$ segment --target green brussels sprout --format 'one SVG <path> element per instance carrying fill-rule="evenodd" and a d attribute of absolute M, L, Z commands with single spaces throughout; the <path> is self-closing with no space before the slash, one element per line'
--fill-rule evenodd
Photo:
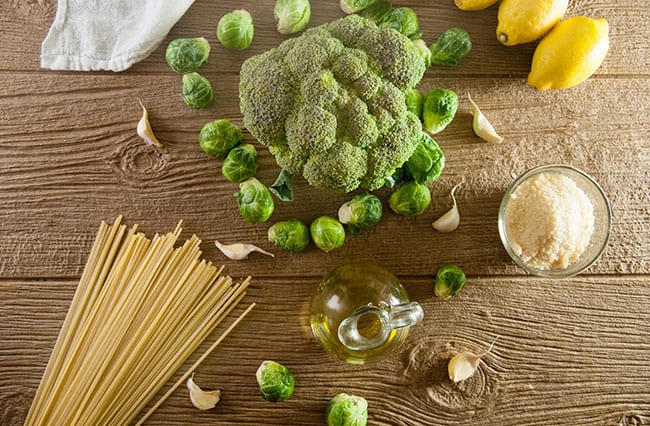
<path fill-rule="evenodd" d="M 404 173 L 402 168 L 397 168 L 393 173 L 393 174 L 385 179 L 385 183 L 384 186 L 390 188 L 392 188 L 396 186 L 400 183 L 401 183 L 404 177 Z"/>
<path fill-rule="evenodd" d="M 271 402 L 278 402 L 286 400 L 291 396 L 294 390 L 294 378 L 292 373 L 288 368 L 277 362 L 267 360 L 262 362 L 256 372 L 256 378 L 263 398 Z"/>
<path fill-rule="evenodd" d="M 421 33 L 419 33 L 419 25 L 417 15 L 411 8 L 405 7 L 401 7 L 393 10 L 383 19 L 379 25 L 382 28 L 391 28 L 399 32 L 412 39 L 417 39 L 421 37 Z"/>
<path fill-rule="evenodd" d="M 419 50 L 423 57 L 425 61 L 425 64 L 427 68 L 432 64 L 432 52 L 427 46 L 425 41 L 421 39 L 417 39 L 414 43 L 415 45 Z"/>
<path fill-rule="evenodd" d="M 427 94 L 424 101 L 422 117 L 425 130 L 433 134 L 440 132 L 453 120 L 458 109 L 459 101 L 457 94 L 452 90 L 441 88 L 437 88 Z"/>
<path fill-rule="evenodd" d="M 376 2 L 376 0 L 340 0 L 340 6 L 341 10 L 347 14 L 351 14 L 362 10 L 370 6 Z"/>
<path fill-rule="evenodd" d="M 254 31 L 254 27 L 252 17 L 248 11 L 242 9 L 228 13 L 221 17 L 218 24 L 216 34 L 218 39 L 224 47 L 237 50 L 243 50 L 249 47 L 253 39 Z"/>
<path fill-rule="evenodd" d="M 338 211 L 338 216 L 340 223 L 349 225 L 351 235 L 356 235 L 362 230 L 374 227 L 380 220 L 382 216 L 382 204 L 380 199 L 374 195 L 366 193 L 361 193 L 356 195 L 349 201 L 343 204 Z"/>
<path fill-rule="evenodd" d="M 431 62 L 438 65 L 451 66 L 457 65 L 462 58 L 468 54 L 472 47 L 471 39 L 468 33 L 461 28 L 450 28 L 440 35 L 434 44 L 429 48 L 431 52 Z"/>
<path fill-rule="evenodd" d="M 421 141 L 416 147 L 414 152 L 404 165 L 403 168 L 406 174 L 417 183 L 424 184 L 433 182 L 439 178 L 445 165 L 445 158 L 443 153 L 433 138 L 427 134 L 423 132 Z"/>
<path fill-rule="evenodd" d="M 240 190 L 234 194 L 237 199 L 237 203 L 242 217 L 251 223 L 258 223 L 265 222 L 272 214 L 274 210 L 274 203 L 268 188 L 254 177 L 246 180 L 240 184 Z"/>
<path fill-rule="evenodd" d="M 269 188 L 269 189 L 276 197 L 282 201 L 293 201 L 293 191 L 292 186 L 293 174 L 286 169 L 282 169 L 275 181 Z"/>
<path fill-rule="evenodd" d="M 358 16 L 359 15 L 377 24 L 381 23 L 385 18 L 390 13 L 392 9 L 392 5 L 390 1 L 384 0 L 377 0 L 373 4 L 358 12 Z"/>
<path fill-rule="evenodd" d="M 183 74 L 194 72 L 207 61 L 210 50 L 209 42 L 204 37 L 199 38 L 182 38 L 176 39 L 170 42 L 166 50 L 165 57 L 168 64 L 175 72 Z"/>
<path fill-rule="evenodd" d="M 338 220 L 326 215 L 318 218 L 313 221 L 310 226 L 310 231 L 311 237 L 317 247 L 326 252 L 339 248 L 344 244 L 345 238 L 345 231 L 343 225 Z"/>
<path fill-rule="evenodd" d="M 232 182 L 240 182 L 254 176 L 257 170 L 257 153 L 255 147 L 250 144 L 244 144 L 235 147 L 228 153 L 222 165 L 222 174 L 228 180 Z"/>
<path fill-rule="evenodd" d="M 309 0 L 276 0 L 274 11 L 274 15 L 277 25 L 277 31 L 282 34 L 292 34 L 302 30 L 310 23 L 311 11 Z"/>
<path fill-rule="evenodd" d="M 191 72 L 193 73 L 184 74 L 182 81 L 182 95 L 185 103 L 192 108 L 197 109 L 203 109 L 208 107 L 212 103 L 213 97 L 213 90 L 209 81 L 205 78 L 196 72 Z"/>
<path fill-rule="evenodd" d="M 329 402 L 326 408 L 326 420 L 328 426 L 365 426 L 367 423 L 368 412 L 367 410 L 368 406 L 367 402 L 364 398 L 351 395 L 344 393 L 340 393 L 332 398 Z"/>
<path fill-rule="evenodd" d="M 413 88 L 406 90 L 405 95 L 406 105 L 408 110 L 419 118 L 421 118 L 422 114 L 422 110 L 424 99 L 424 97 L 419 90 Z"/>
<path fill-rule="evenodd" d="M 435 295 L 441 299 L 446 300 L 458 294 L 462 289 L 467 280 L 464 271 L 460 268 L 454 265 L 448 264 L 450 265 L 445 265 L 438 269 L 435 282 L 434 291 Z"/>
<path fill-rule="evenodd" d="M 430 205 L 431 199 L 430 189 L 425 184 L 419 184 L 413 181 L 409 181 L 400 186 L 391 196 L 389 200 L 389 206 L 394 212 L 401 215 L 412 216 L 420 214 Z"/>
<path fill-rule="evenodd" d="M 308 245 L 310 240 L 309 231 L 307 227 L 302 221 L 296 219 L 278 222 L 271 226 L 268 231 L 268 240 L 283 249 L 294 252 L 298 252 L 304 250 Z"/>
<path fill-rule="evenodd" d="M 225 158 L 229 151 L 239 144 L 243 137 L 242 130 L 225 119 L 218 120 L 206 123 L 202 128 L 199 135 L 199 143 L 204 152 L 211 156 L 219 158 Z"/>

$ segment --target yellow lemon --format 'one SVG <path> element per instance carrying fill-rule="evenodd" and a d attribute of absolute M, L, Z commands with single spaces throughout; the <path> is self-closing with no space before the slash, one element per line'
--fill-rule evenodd
<path fill-rule="evenodd" d="M 465 11 L 469 11 L 480 10 L 485 9 L 494 4 L 499 0 L 455 0 L 455 3 L 458 8 Z"/>
<path fill-rule="evenodd" d="M 503 0 L 499 6 L 498 15 L 498 23 L 496 31 L 497 39 L 504 45 L 509 46 L 531 42 L 541 37 L 545 34 L 557 23 L 561 20 L 568 6 L 568 0 Z"/>
<path fill-rule="evenodd" d="M 595 72 L 602 63 L 609 49 L 608 22 L 604 19 L 594 19 L 582 16 L 576 16 L 568 19 L 558 24 L 539 44 L 534 52 L 531 69 L 528 79 L 528 84 L 539 90 L 570 88 L 584 81 Z"/>

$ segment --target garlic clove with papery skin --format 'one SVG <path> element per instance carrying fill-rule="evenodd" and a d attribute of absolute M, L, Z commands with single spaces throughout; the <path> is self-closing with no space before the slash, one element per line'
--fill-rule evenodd
<path fill-rule="evenodd" d="M 153 145 L 160 148 L 163 147 L 162 143 L 158 141 L 151 127 L 148 117 L 148 113 L 147 109 L 143 105 L 141 100 L 139 100 L 140 106 L 142 107 L 143 113 L 141 118 L 138 123 L 136 130 L 137 134 L 149 145 Z"/>
<path fill-rule="evenodd" d="M 473 376 L 476 372 L 479 366 L 481 359 L 491 351 L 496 341 L 496 337 L 488 349 L 488 350 L 478 355 L 476 355 L 468 351 L 456 354 L 450 361 L 448 365 L 448 370 L 449 378 L 455 383 L 465 380 Z"/>
<path fill-rule="evenodd" d="M 473 376 L 478 368 L 481 357 L 470 352 L 463 352 L 455 355 L 449 362 L 448 367 L 449 378 L 455 383 L 465 380 Z"/>
<path fill-rule="evenodd" d="M 214 241 L 216 246 L 224 255 L 233 260 L 242 260 L 247 258 L 250 253 L 254 252 L 258 252 L 269 256 L 274 257 L 274 254 L 264 250 L 252 244 L 236 243 L 228 245 L 222 244 L 218 241 Z"/>
<path fill-rule="evenodd" d="M 432 223 L 433 228 L 440 232 L 445 233 L 454 231 L 459 225 L 460 221 L 460 217 L 455 196 L 455 190 L 464 182 L 460 182 L 452 188 L 451 192 L 451 196 L 453 201 L 453 207 L 442 216 L 438 219 Z"/>
<path fill-rule="evenodd" d="M 206 391 L 202 390 L 193 380 L 194 375 L 187 379 L 187 387 L 189 391 L 190 398 L 192 402 L 195 407 L 201 410 L 207 410 L 215 407 L 220 400 L 221 390 Z"/>
<path fill-rule="evenodd" d="M 500 142 L 504 139 L 497 134 L 494 128 L 481 111 L 468 93 L 467 94 L 468 98 L 472 106 L 473 112 L 473 129 L 476 135 L 482 139 L 488 142 Z"/>

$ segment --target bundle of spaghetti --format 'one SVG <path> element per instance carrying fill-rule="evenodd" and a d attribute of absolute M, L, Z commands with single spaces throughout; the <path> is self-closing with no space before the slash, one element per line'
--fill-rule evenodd
<path fill-rule="evenodd" d="M 112 226 L 102 222 L 83 273 L 25 423 L 29 425 L 122 425 L 132 423 L 140 412 L 205 339 L 235 307 L 244 296 L 250 277 L 238 283 L 221 274 L 222 270 L 201 258 L 200 241 L 195 235 L 176 248 L 181 229 L 179 225 L 174 232 L 149 238 L 137 231 L 137 225 L 127 229 L 119 216 Z"/>

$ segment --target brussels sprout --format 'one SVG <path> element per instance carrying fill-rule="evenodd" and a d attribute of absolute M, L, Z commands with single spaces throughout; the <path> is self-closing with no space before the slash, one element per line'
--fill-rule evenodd
<path fill-rule="evenodd" d="M 254 177 L 246 180 L 240 184 L 240 190 L 234 194 L 237 199 L 237 203 L 242 217 L 251 223 L 260 223 L 266 221 L 272 214 L 274 210 L 274 203 L 268 188 Z"/>
<path fill-rule="evenodd" d="M 392 9 L 392 5 L 390 1 L 384 0 L 378 0 L 371 5 L 362 10 L 358 12 L 359 15 L 377 24 L 381 23 L 386 16 L 390 13 Z"/>
<path fill-rule="evenodd" d="M 408 110 L 419 118 L 421 118 L 422 114 L 422 110 L 424 98 L 420 91 L 414 88 L 408 89 L 405 93 L 406 105 Z"/>
<path fill-rule="evenodd" d="M 210 46 L 207 40 L 202 38 L 182 38 L 176 39 L 170 42 L 166 50 L 165 57 L 168 64 L 175 72 L 183 74 L 195 71 L 207 61 L 210 50 Z"/>
<path fill-rule="evenodd" d="M 459 100 L 457 94 L 452 90 L 441 88 L 437 88 L 428 93 L 425 98 L 423 106 L 423 122 L 425 130 L 433 134 L 440 132 L 453 120 L 459 105 Z"/>
<path fill-rule="evenodd" d="M 273 402 L 278 402 L 286 400 L 291 396 L 294 390 L 294 378 L 292 373 L 288 368 L 277 362 L 267 360 L 262 362 L 256 372 L 256 377 L 263 399 Z"/>
<path fill-rule="evenodd" d="M 232 182 L 240 182 L 254 176 L 257 170 L 257 153 L 255 147 L 250 144 L 244 144 L 233 148 L 227 155 L 222 165 L 222 173 L 226 179 Z"/>
<path fill-rule="evenodd" d="M 401 168 L 397 168 L 393 173 L 393 174 L 385 179 L 385 183 L 384 186 L 390 188 L 392 188 L 396 186 L 400 183 L 401 183 L 404 177 L 403 169 Z"/>
<path fill-rule="evenodd" d="M 414 41 L 415 46 L 417 47 L 422 55 L 423 59 L 425 60 L 425 64 L 427 68 L 432 64 L 432 52 L 427 46 L 425 41 L 421 39 L 417 39 L 419 40 Z"/>
<path fill-rule="evenodd" d="M 274 11 L 274 15 L 277 25 L 277 31 L 282 34 L 292 34 L 302 30 L 310 23 L 311 11 L 309 0 L 276 0 Z"/>
<path fill-rule="evenodd" d="M 460 268 L 454 265 L 448 264 L 450 265 L 445 265 L 438 269 L 435 282 L 434 291 L 435 295 L 441 299 L 446 300 L 458 294 L 462 289 L 467 280 L 464 271 Z"/>
<path fill-rule="evenodd" d="M 420 184 L 424 184 L 433 182 L 439 178 L 445 165 L 445 158 L 443 153 L 434 139 L 424 132 L 422 134 L 421 141 L 416 147 L 415 151 L 403 166 L 404 170 L 411 179 Z"/>
<path fill-rule="evenodd" d="M 321 216 L 313 221 L 310 226 L 310 231 L 311 237 L 317 247 L 326 252 L 339 248 L 344 244 L 345 238 L 345 231 L 343 225 L 337 220 L 329 216 Z"/>
<path fill-rule="evenodd" d="M 468 54 L 472 46 L 471 40 L 469 34 L 464 30 L 460 28 L 450 28 L 443 33 L 430 48 L 431 54 L 431 59 L 432 63 L 440 65 L 451 66 L 457 65 L 462 58 Z"/>
<path fill-rule="evenodd" d="M 409 181 L 400 186 L 391 196 L 389 200 L 389 206 L 394 212 L 401 215 L 412 216 L 420 214 L 430 205 L 431 199 L 430 189 L 425 184 L 419 184 L 413 181 Z"/>
<path fill-rule="evenodd" d="M 304 250 L 308 245 L 310 240 L 309 231 L 307 227 L 302 221 L 296 219 L 278 222 L 271 226 L 268 231 L 268 240 L 283 249 L 294 252 L 298 252 Z"/>
<path fill-rule="evenodd" d="M 382 204 L 380 199 L 374 195 L 366 193 L 361 193 L 356 195 L 349 201 L 343 204 L 338 211 L 338 217 L 340 222 L 348 225 L 352 235 L 356 235 L 362 230 L 371 228 L 379 222 L 382 216 Z"/>
<path fill-rule="evenodd" d="M 393 10 L 383 19 L 379 25 L 382 28 L 392 28 L 410 38 L 415 39 L 420 38 L 421 34 L 419 32 L 419 25 L 417 15 L 411 8 L 405 7 L 401 7 Z"/>
<path fill-rule="evenodd" d="M 347 14 L 351 14 L 362 10 L 370 6 L 376 2 L 376 0 L 340 0 L 340 6 L 341 10 Z"/>
<path fill-rule="evenodd" d="M 344 393 L 340 393 L 332 398 L 329 402 L 326 408 L 326 420 L 328 426 L 365 426 L 367 423 L 368 412 L 367 411 L 367 402 L 364 398 L 351 395 Z"/>
<path fill-rule="evenodd" d="M 254 27 L 252 17 L 248 11 L 242 9 L 228 13 L 221 17 L 218 24 L 216 34 L 218 39 L 224 47 L 231 49 L 243 50 L 249 47 L 253 39 L 254 31 Z"/>
<path fill-rule="evenodd" d="M 202 128 L 199 135 L 199 143 L 201 147 L 208 155 L 220 158 L 224 158 L 232 148 L 233 148 L 241 141 L 243 136 L 240 128 L 232 124 L 228 120 L 222 119 L 206 123 Z"/>
<path fill-rule="evenodd" d="M 292 184 L 293 174 L 286 169 L 282 169 L 280 173 L 273 184 L 268 188 L 276 197 L 282 201 L 293 201 L 293 193 Z"/>
<path fill-rule="evenodd" d="M 213 97 L 213 90 L 209 81 L 205 78 L 196 72 L 192 72 L 184 75 L 182 81 L 182 95 L 185 103 L 192 108 L 197 109 L 207 108 L 212 103 Z"/>

